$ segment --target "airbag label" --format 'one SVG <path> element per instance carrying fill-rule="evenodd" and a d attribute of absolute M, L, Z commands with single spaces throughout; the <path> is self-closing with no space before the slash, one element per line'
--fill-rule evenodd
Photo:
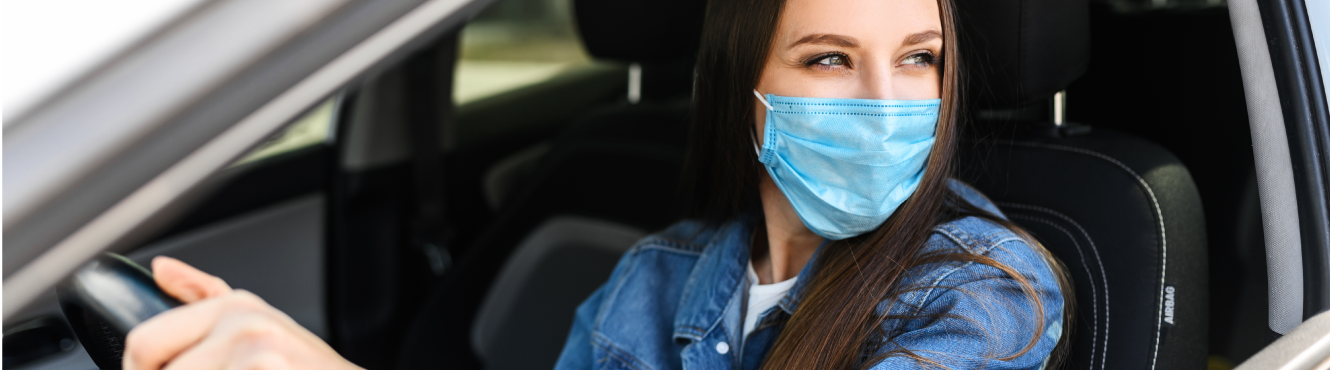
<path fill-rule="evenodd" d="M 1175 314 L 1175 288 L 1172 286 L 1166 286 L 1164 290 L 1165 294 L 1164 297 L 1164 310 L 1163 321 L 1170 326 L 1174 325 Z"/>

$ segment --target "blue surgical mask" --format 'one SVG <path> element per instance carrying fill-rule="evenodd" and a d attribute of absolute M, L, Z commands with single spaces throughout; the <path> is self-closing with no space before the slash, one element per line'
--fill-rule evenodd
<path fill-rule="evenodd" d="M 767 108 L 762 148 L 758 150 L 759 160 L 808 228 L 825 239 L 838 240 L 859 235 L 877 228 L 916 190 L 922 178 L 927 158 L 933 144 L 941 99 L 921 100 L 886 100 L 783 97 L 769 94 L 764 97 L 753 91 Z"/>

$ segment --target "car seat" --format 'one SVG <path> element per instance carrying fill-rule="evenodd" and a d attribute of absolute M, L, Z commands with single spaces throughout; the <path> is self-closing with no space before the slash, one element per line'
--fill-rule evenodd
<path fill-rule="evenodd" d="M 1117 122 L 1083 115 L 1080 124 L 1064 121 L 1065 106 L 1060 103 L 1061 92 L 1086 70 L 1090 55 L 1089 12 L 1086 0 L 957 0 L 961 38 L 968 43 L 965 69 L 972 78 L 967 99 L 974 109 L 973 138 L 962 144 L 958 175 L 993 199 L 1011 220 L 1028 229 L 1065 264 L 1074 281 L 1078 308 L 1068 368 L 1171 369 L 1205 367 L 1207 353 L 1208 303 L 1206 232 L 1200 197 L 1191 175 L 1179 159 L 1161 147 L 1138 137 L 1110 130 Z"/>
<path fill-rule="evenodd" d="M 1251 133 L 1236 45 L 1227 7 L 1221 6 L 1199 8 L 1179 7 L 1121 12 L 1106 4 L 1091 3 L 1091 15 L 1093 51 L 1088 72 L 1068 88 L 1069 121 L 1092 119 L 1113 123 L 1112 127 L 1160 144 L 1178 156 L 1195 179 L 1204 206 L 1208 241 L 1210 297 L 1209 353 L 1239 363 L 1265 347 L 1278 336 L 1269 327 L 1267 273 Z M 1123 68 L 1137 61 L 1140 50 L 1159 50 L 1165 48 L 1173 55 L 1186 55 L 1185 68 Z M 1141 88 L 1145 86 L 1164 86 L 1168 88 Z"/>
<path fill-rule="evenodd" d="M 679 183 L 687 134 L 688 100 L 691 94 L 692 65 L 698 45 L 704 2 L 700 0 L 654 1 L 575 0 L 574 9 L 583 42 L 592 57 L 631 63 L 628 93 L 621 102 L 585 113 L 553 140 L 545 154 L 536 159 L 535 170 L 517 180 L 512 194 L 502 199 L 494 222 L 481 234 L 426 301 L 403 342 L 396 367 L 403 369 L 436 368 L 463 369 L 524 369 L 552 367 L 566 338 L 576 306 L 607 278 L 619 256 L 648 231 L 662 229 L 682 217 L 675 189 Z M 498 170 L 525 167 L 509 164 Z M 497 174 L 492 177 L 511 177 L 515 174 Z"/>

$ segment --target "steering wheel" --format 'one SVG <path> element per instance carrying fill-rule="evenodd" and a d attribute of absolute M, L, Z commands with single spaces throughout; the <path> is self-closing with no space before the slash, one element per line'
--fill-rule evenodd
<path fill-rule="evenodd" d="M 117 254 L 106 253 L 86 264 L 57 286 L 57 293 L 61 308 L 76 335 L 97 366 L 102 369 L 121 369 L 125 339 L 131 329 L 155 315 L 181 305 L 179 301 L 165 293 L 155 282 L 148 270 Z"/>

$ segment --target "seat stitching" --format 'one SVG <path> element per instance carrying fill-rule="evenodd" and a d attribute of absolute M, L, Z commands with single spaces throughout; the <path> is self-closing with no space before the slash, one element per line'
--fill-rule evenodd
<path fill-rule="evenodd" d="M 1040 143 L 1011 141 L 1010 144 L 1031 147 L 1035 147 L 1072 152 L 1096 157 L 1114 164 L 1135 178 L 1144 189 L 1149 197 L 1155 212 L 1160 234 L 1159 236 L 1161 248 L 1158 305 L 1154 343 L 1154 349 L 1152 354 L 1151 365 L 1152 370 L 1156 367 L 1161 336 L 1164 304 L 1164 288 L 1166 284 L 1167 246 L 1166 232 L 1161 209 L 1158 200 L 1149 184 L 1132 169 L 1116 159 L 1101 153 L 1084 149 L 1072 147 Z"/>
<path fill-rule="evenodd" d="M 1106 274 L 1098 255 L 1096 247 L 1091 237 L 1077 223 L 1062 215 L 1040 207 L 1022 205 L 1022 204 L 1005 203 L 1004 206 L 1018 208 L 1029 207 L 1048 212 L 1061 217 L 1078 228 L 1086 238 L 1095 254 L 1095 258 L 1100 267 L 1099 274 L 1104 281 L 1105 289 L 1105 327 L 1103 333 L 1104 346 L 1101 357 L 1101 369 L 1105 367 L 1108 334 L 1111 314 Z M 1058 225 L 1046 219 L 1033 216 L 1023 215 L 1012 213 L 1010 217 L 1021 218 L 1041 222 L 1057 229 L 1070 237 L 1080 256 L 1083 267 L 1090 276 L 1095 275 L 1086 263 L 1083 248 L 1077 241 L 1072 233 Z M 1089 282 L 1092 289 L 1092 312 L 1095 318 L 1092 322 L 1094 326 L 1093 331 L 1098 335 L 1097 308 L 1097 289 L 1093 279 Z M 1097 341 L 1092 341 L 1091 358 L 1090 363 L 1093 367 L 1093 360 L 1097 346 Z"/>

